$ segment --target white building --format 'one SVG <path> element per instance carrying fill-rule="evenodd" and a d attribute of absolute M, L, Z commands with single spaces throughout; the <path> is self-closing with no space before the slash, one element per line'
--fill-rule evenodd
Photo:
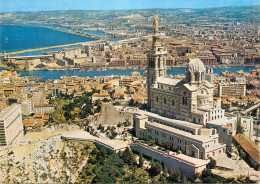
<path fill-rule="evenodd" d="M 21 105 L 17 104 L 13 104 L 2 111 L 0 113 L 0 146 L 4 146 L 9 145 L 13 143 L 19 142 L 23 137 L 24 136 L 23 127 L 22 116 Z"/>
<path fill-rule="evenodd" d="M 44 114 L 46 112 L 53 112 L 54 110 L 54 106 L 51 104 L 35 104 L 34 107 L 34 113 L 37 114 L 35 113 L 40 113 Z"/>
<path fill-rule="evenodd" d="M 34 107 L 34 101 L 33 103 L 32 98 L 31 98 L 27 99 L 27 100 L 22 102 L 21 104 L 22 114 L 25 115 L 29 115 L 33 113 Z"/>

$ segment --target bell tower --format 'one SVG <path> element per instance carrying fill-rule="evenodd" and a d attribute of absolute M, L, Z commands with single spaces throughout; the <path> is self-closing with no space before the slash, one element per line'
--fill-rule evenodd
<path fill-rule="evenodd" d="M 150 51 L 147 55 L 148 60 L 147 77 L 148 98 L 148 109 L 149 107 L 150 109 L 153 96 L 152 98 L 151 88 L 152 88 L 155 81 L 157 81 L 157 78 L 160 77 L 166 77 L 166 60 L 167 52 L 166 48 L 162 46 L 160 41 L 162 36 L 166 36 L 165 35 L 163 32 L 159 32 L 158 27 L 158 17 L 157 12 L 154 16 L 154 23 L 153 28 L 154 26 L 154 31 L 152 47 L 151 52 Z"/>

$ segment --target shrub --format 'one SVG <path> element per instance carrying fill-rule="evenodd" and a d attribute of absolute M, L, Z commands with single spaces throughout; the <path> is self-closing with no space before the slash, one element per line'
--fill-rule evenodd
<path fill-rule="evenodd" d="M 212 169 L 214 169 L 216 166 L 216 160 L 211 157 L 210 158 L 209 157 L 210 161 L 208 165 L 207 164 L 207 168 Z"/>
<path fill-rule="evenodd" d="M 157 162 L 152 161 L 151 164 L 150 172 L 152 176 L 156 176 L 161 173 L 162 169 L 162 166 L 160 162 L 156 161 Z"/>

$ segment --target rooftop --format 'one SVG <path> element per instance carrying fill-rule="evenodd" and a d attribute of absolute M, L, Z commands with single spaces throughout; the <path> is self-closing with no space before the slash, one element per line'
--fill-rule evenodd
<path fill-rule="evenodd" d="M 165 117 L 161 116 L 158 114 L 153 113 L 151 112 L 140 110 L 138 110 L 137 114 L 144 115 L 158 119 L 169 122 L 170 123 L 182 126 L 182 127 L 186 127 L 192 129 L 198 129 L 203 127 L 204 126 L 200 125 L 188 122 L 188 121 L 179 120 Z"/>
<path fill-rule="evenodd" d="M 149 122 L 148 121 L 147 126 L 150 126 L 161 129 L 161 130 L 168 131 L 166 132 L 177 134 L 183 137 L 188 137 L 186 138 L 194 139 L 194 140 L 202 142 L 202 143 L 207 142 L 212 140 L 212 138 L 214 138 L 218 136 L 218 134 L 214 135 L 206 136 L 208 135 L 194 135 L 190 133 L 184 131 L 171 127 L 161 124 L 153 122 Z"/>
<path fill-rule="evenodd" d="M 250 138 L 243 134 L 236 134 L 238 135 L 234 135 L 233 137 L 236 141 L 245 151 L 246 152 L 247 152 L 254 161 L 258 163 L 260 162 L 260 153 L 259 148 Z"/>
<path fill-rule="evenodd" d="M 18 104 L 11 104 L 13 105 L 9 106 L 0 112 L 0 121 L 3 121 L 8 117 L 15 111 L 19 108 L 22 107 Z M 21 114 L 21 111 L 20 112 Z"/>
<path fill-rule="evenodd" d="M 174 79 L 166 77 L 158 77 L 157 80 L 158 84 L 159 83 L 170 85 L 173 85 L 174 86 L 182 80 L 178 79 Z"/>

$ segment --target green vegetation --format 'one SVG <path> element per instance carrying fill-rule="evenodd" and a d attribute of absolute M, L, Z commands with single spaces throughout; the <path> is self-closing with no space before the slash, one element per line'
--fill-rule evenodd
<path fill-rule="evenodd" d="M 73 101 L 68 104 L 63 106 L 62 108 L 64 112 L 64 115 L 67 121 L 69 120 L 73 120 L 77 117 L 81 119 L 84 118 L 86 118 L 89 114 L 93 114 L 92 107 L 92 103 L 90 98 L 88 95 L 84 95 L 82 96 L 76 97 Z"/>
<path fill-rule="evenodd" d="M 152 176 L 156 176 L 162 172 L 162 166 L 160 162 L 156 161 L 154 162 L 152 159 L 151 164 L 150 172 Z"/>
<path fill-rule="evenodd" d="M 98 91 L 92 88 L 92 92 L 85 93 L 81 96 L 76 97 L 72 97 L 75 96 L 73 94 L 69 95 L 67 93 L 63 94 L 59 94 L 59 96 L 53 99 L 52 99 L 51 103 L 56 105 L 55 106 L 55 110 L 53 113 L 53 117 L 52 122 L 59 123 L 67 122 L 71 122 L 75 120 L 76 118 L 83 119 L 97 112 L 100 112 L 101 108 L 101 102 L 99 101 L 94 102 L 96 103 L 92 103 L 91 98 L 92 95 Z M 94 110 L 94 106 L 96 107 Z"/>
<path fill-rule="evenodd" d="M 241 117 L 238 117 L 237 122 L 237 126 L 236 133 L 239 134 L 243 134 L 244 130 L 241 124 Z"/>
<path fill-rule="evenodd" d="M 122 126 L 127 127 L 131 125 L 131 121 L 130 123 L 128 120 L 122 123 L 119 122 L 117 126 L 117 127 L 121 127 Z"/>
<path fill-rule="evenodd" d="M 210 158 L 209 157 L 210 161 L 207 166 L 207 168 L 212 169 L 214 169 L 216 166 L 216 160 L 211 157 Z"/>
<path fill-rule="evenodd" d="M 170 170 L 169 175 L 167 179 L 169 182 L 174 183 L 187 183 L 188 181 L 186 177 L 178 170 Z"/>
<path fill-rule="evenodd" d="M 173 171 L 171 170 L 169 174 L 166 168 L 163 171 L 163 167 L 161 163 L 157 161 L 151 161 L 151 167 L 147 167 L 144 163 L 144 159 L 142 154 L 140 154 L 138 159 L 136 154 L 135 154 L 128 148 L 123 151 L 116 154 L 109 154 L 102 148 L 94 148 L 91 153 L 88 159 L 88 162 L 80 174 L 77 181 L 83 183 L 159 183 L 180 182 L 187 183 L 188 181 L 185 176 L 178 171 Z"/>
<path fill-rule="evenodd" d="M 131 98 L 128 103 L 129 106 L 133 107 L 137 107 L 141 109 L 145 109 L 146 108 L 146 104 L 143 104 L 137 101 L 135 101 Z"/>
<path fill-rule="evenodd" d="M 143 158 L 143 154 L 141 152 L 139 155 L 139 165 L 138 165 L 140 168 L 143 167 L 144 159 Z"/>
<path fill-rule="evenodd" d="M 121 152 L 112 154 L 108 154 L 104 148 L 94 148 L 88 158 L 88 162 L 83 169 L 79 176 L 77 181 L 83 183 L 191 183 L 179 170 L 168 170 L 162 166 L 162 164 L 158 161 L 151 160 L 150 163 L 146 162 L 142 154 L 140 152 L 139 157 L 135 154 L 128 148 Z M 201 175 L 197 174 L 195 175 L 196 181 L 200 183 L 234 183 L 245 182 L 242 178 L 238 179 L 230 178 L 226 179 L 213 174 L 211 170 L 207 168 L 203 171 Z M 214 167 L 214 159 L 211 159 L 211 164 L 209 164 L 211 168 Z"/>

